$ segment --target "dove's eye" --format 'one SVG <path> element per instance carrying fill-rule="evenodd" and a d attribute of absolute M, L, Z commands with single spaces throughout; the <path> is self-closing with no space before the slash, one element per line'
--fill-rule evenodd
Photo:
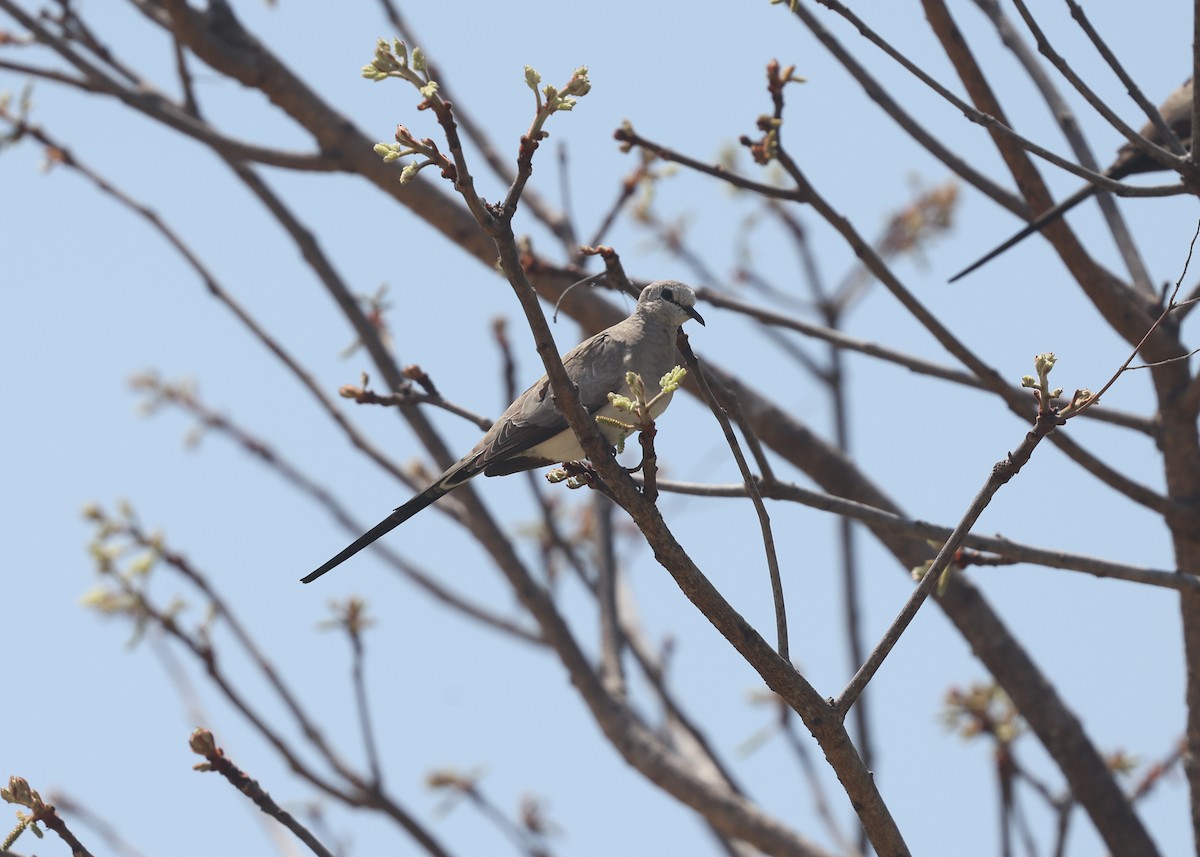
<path fill-rule="evenodd" d="M 664 289 L 661 294 L 664 299 L 669 301 L 673 301 L 673 293 L 671 289 Z"/>

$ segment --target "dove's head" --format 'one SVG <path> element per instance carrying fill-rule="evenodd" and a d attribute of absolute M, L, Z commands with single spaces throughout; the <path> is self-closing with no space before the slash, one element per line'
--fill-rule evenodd
<path fill-rule="evenodd" d="M 681 282 L 673 280 L 660 280 L 647 285 L 642 291 L 638 300 L 636 312 L 643 317 L 664 323 L 673 327 L 680 326 L 690 318 L 704 325 L 704 320 L 695 309 L 696 295 L 691 287 Z"/>

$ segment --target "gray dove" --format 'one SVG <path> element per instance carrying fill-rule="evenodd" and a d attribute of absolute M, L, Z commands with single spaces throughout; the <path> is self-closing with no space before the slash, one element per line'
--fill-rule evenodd
<path fill-rule="evenodd" d="M 633 397 L 625 380 L 628 372 L 640 374 L 649 390 L 676 365 L 676 334 L 681 325 L 691 317 L 704 326 L 704 320 L 695 309 L 696 295 L 690 287 L 675 280 L 661 280 L 644 287 L 631 316 L 577 345 L 562 358 L 567 375 L 577 387 L 581 404 L 591 414 L 629 420 L 609 402 L 609 392 Z M 346 560 L 454 489 L 481 473 L 487 476 L 500 476 L 585 457 L 585 453 L 554 400 L 548 379 L 545 375 L 513 402 L 469 453 L 444 472 L 438 479 L 301 581 L 308 584 Z M 604 436 L 614 444 L 622 439 L 623 430 L 604 421 L 598 423 Z M 663 395 L 651 410 L 655 418 L 669 405 L 670 395 Z"/>
<path fill-rule="evenodd" d="M 972 272 L 1035 232 L 1039 231 L 1099 191 L 1097 186 L 1089 184 L 1041 214 L 1007 240 L 952 277 L 949 282 L 954 282 Z M 1190 150 L 1192 146 L 1192 120 L 1193 82 L 1190 77 L 1159 106 L 1158 111 L 1165 122 L 1176 134 L 1185 148 Z M 1137 173 L 1164 170 L 1163 166 L 1131 142 L 1126 142 L 1118 151 L 1116 159 L 1102 174 L 1115 181 Z M 1156 145 L 1165 146 L 1165 141 L 1155 126 L 1148 122 L 1139 131 L 1140 135 Z"/>

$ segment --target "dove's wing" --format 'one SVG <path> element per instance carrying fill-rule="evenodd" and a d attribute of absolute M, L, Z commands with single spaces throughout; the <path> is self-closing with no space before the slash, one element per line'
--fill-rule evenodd
<path fill-rule="evenodd" d="M 472 470 L 483 469 L 487 476 L 503 475 L 583 456 L 567 422 L 554 401 L 549 379 L 545 375 L 514 402 L 472 452 Z M 581 405 L 593 414 L 608 404 L 608 393 L 623 389 L 625 385 L 626 360 L 629 350 L 621 331 L 622 323 L 579 344 L 564 356 L 564 366 L 570 379 L 577 386 Z M 565 448 L 570 454 L 561 455 Z"/>

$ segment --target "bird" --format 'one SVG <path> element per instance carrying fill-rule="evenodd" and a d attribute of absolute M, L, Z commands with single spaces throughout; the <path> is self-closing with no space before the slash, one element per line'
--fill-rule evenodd
<path fill-rule="evenodd" d="M 952 283 L 967 275 L 1029 236 L 1055 221 L 1100 190 L 1096 185 L 1088 184 L 1029 222 L 1026 226 L 982 257 L 949 279 Z M 1192 121 L 1193 79 L 1189 78 L 1158 107 L 1159 113 L 1187 150 L 1191 149 Z M 1114 161 L 1102 174 L 1109 178 L 1119 180 L 1134 174 L 1167 169 L 1129 140 L 1120 148 Z M 1156 145 L 1165 146 L 1167 142 L 1154 124 L 1147 122 L 1138 133 Z"/>
<path fill-rule="evenodd" d="M 586 457 L 583 449 L 555 402 L 548 377 L 544 375 L 509 406 L 473 448 L 420 493 L 394 510 L 390 515 L 301 580 L 308 584 L 337 566 L 454 489 L 478 475 L 501 476 Z M 623 414 L 609 401 L 609 392 L 632 397 L 626 380 L 627 372 L 638 373 L 649 387 L 676 366 L 676 334 L 689 318 L 706 325 L 696 308 L 696 294 L 690 286 L 676 280 L 660 280 L 643 287 L 633 312 L 622 321 L 589 338 L 570 350 L 562 359 L 566 373 L 578 389 L 579 401 L 591 415 L 613 417 Z M 617 444 L 628 432 L 602 420 L 598 424 L 607 441 Z M 651 416 L 657 418 L 669 404 L 671 395 L 666 393 L 651 407 Z"/>

